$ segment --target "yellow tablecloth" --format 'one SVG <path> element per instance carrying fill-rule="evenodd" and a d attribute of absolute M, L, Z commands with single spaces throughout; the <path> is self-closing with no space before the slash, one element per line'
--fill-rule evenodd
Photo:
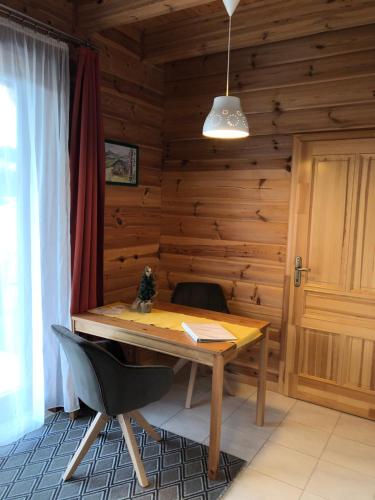
<path fill-rule="evenodd" d="M 172 312 L 167 311 L 155 308 L 149 313 L 142 313 L 131 311 L 128 305 L 121 303 L 116 303 L 94 309 L 88 311 L 97 314 L 101 314 L 105 316 L 114 317 L 143 324 L 151 325 L 163 328 L 175 330 L 183 332 L 182 322 L 193 323 L 219 323 L 237 338 L 236 344 L 238 348 L 243 346 L 261 336 L 260 330 L 256 328 L 252 328 L 223 321 L 217 321 L 199 316 L 195 316 Z"/>

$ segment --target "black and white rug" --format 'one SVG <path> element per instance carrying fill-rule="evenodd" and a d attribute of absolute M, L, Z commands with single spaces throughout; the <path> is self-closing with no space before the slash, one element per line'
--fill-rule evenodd
<path fill-rule="evenodd" d="M 207 474 L 208 447 L 160 429 L 163 438 L 160 443 L 156 443 L 139 427 L 133 422 L 133 427 L 150 484 L 146 489 L 141 488 L 136 479 L 130 457 L 117 420 L 111 420 L 93 445 L 70 481 L 62 483 L 61 476 L 91 421 L 90 416 L 71 421 L 66 413 L 58 413 L 48 417 L 44 426 L 11 445 L 0 447 L 0 499 L 46 500 L 67 499 L 106 500 L 134 499 L 151 500 L 177 500 L 181 499 L 212 500 L 219 498 L 228 485 L 244 464 L 243 460 L 221 452 L 219 478 L 214 481 L 209 480 Z"/>

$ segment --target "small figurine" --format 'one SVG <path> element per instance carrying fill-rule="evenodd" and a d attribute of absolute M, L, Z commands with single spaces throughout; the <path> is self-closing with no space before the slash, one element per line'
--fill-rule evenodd
<path fill-rule="evenodd" d="M 142 275 L 138 291 L 137 297 L 130 308 L 139 312 L 146 313 L 151 312 L 152 308 L 152 300 L 156 294 L 155 279 L 151 267 L 146 266 Z"/>

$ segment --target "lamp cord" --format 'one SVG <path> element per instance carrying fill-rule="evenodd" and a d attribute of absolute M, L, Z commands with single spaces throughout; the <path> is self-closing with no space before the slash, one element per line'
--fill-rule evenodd
<path fill-rule="evenodd" d="M 232 18 L 233 17 L 229 16 L 229 21 L 228 40 L 227 60 L 227 70 L 226 89 L 226 96 L 230 95 L 229 94 L 229 80 L 230 62 L 230 58 L 231 38 L 231 24 Z"/>

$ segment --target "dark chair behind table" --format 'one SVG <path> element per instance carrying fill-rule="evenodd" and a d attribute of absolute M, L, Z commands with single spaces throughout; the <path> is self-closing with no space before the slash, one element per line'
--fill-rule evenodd
<path fill-rule="evenodd" d="M 195 282 L 182 282 L 177 284 L 171 298 L 172 303 L 191 307 L 195 307 L 212 311 L 225 313 L 229 313 L 229 309 L 222 289 L 220 285 L 215 283 Z M 187 408 L 191 408 L 191 404 L 194 388 L 198 367 L 198 363 L 192 362 L 185 406 Z M 189 362 L 181 358 L 176 364 L 174 369 L 175 374 Z M 224 386 L 226 391 L 231 395 L 233 394 L 228 383 L 224 379 Z"/>
<path fill-rule="evenodd" d="M 149 484 L 139 453 L 131 425 L 130 418 L 134 419 L 155 440 L 160 440 L 159 434 L 151 427 L 138 410 L 149 403 L 157 401 L 170 390 L 173 379 L 173 372 L 170 368 L 162 366 L 134 366 L 122 363 L 111 353 L 96 343 L 83 339 L 66 328 L 56 325 L 52 325 L 53 330 L 60 342 L 65 352 L 72 371 L 75 391 L 80 400 L 97 413 L 89 429 L 63 475 L 64 480 L 69 480 L 99 433 L 110 418 L 117 417 L 127 445 L 139 483 L 144 487 Z"/>

